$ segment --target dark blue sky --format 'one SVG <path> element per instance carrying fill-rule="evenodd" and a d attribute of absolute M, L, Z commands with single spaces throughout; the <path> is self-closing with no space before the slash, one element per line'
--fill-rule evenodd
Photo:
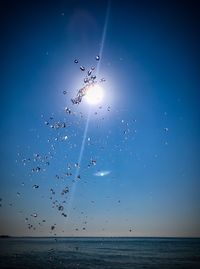
<path fill-rule="evenodd" d="M 199 22 L 196 2 L 184 1 L 110 1 L 64 1 L 30 1 L 26 3 L 14 1 L 2 3 L 1 66 L 1 119 L 0 124 L 1 140 L 0 147 L 1 155 L 0 196 L 1 200 L 0 217 L 0 233 L 16 235 L 48 235 L 52 233 L 59 235 L 181 236 L 200 236 L 199 159 L 199 81 L 198 72 Z M 98 78 L 105 77 L 104 90 L 104 99 L 100 105 L 90 107 L 84 101 L 78 105 L 72 105 L 70 100 L 82 86 L 84 74 L 79 68 L 81 63 L 87 68 L 97 64 L 95 57 L 103 47 Z M 58 122 L 66 122 L 67 128 L 55 130 L 48 125 Z M 81 146 L 83 151 L 79 170 L 75 165 L 80 158 Z M 74 112 L 66 115 L 65 107 L 69 107 Z M 108 171 L 106 176 L 97 176 L 100 171 Z M 65 195 L 60 194 L 67 186 L 70 191 Z M 91 159 L 96 160 L 96 165 L 91 165 Z M 74 65 L 74 59 L 78 59 L 79 63 Z M 105 38 L 103 42 L 103 29 L 105 29 Z M 56 228 L 50 231 L 54 223 Z M 66 176 L 67 171 L 73 175 Z M 46 126 L 45 121 L 51 122 Z M 80 179 L 75 178 L 80 174 Z"/>

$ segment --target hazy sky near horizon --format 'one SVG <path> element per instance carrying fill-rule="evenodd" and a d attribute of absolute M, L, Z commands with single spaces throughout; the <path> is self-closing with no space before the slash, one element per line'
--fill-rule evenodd
<path fill-rule="evenodd" d="M 199 22 L 197 8 L 194 3 L 187 1 L 48 1 L 9 2 L 4 1 L 2 8 L 1 80 L 0 103 L 1 114 L 0 129 L 1 136 L 0 149 L 1 154 L 0 169 L 0 234 L 22 235 L 105 236 L 200 236 L 199 123 L 200 110 L 199 101 L 198 53 L 199 43 L 198 30 Z M 97 79 L 104 78 L 104 98 L 101 104 L 90 106 L 84 100 L 78 105 L 72 105 L 71 100 L 82 86 L 85 73 L 80 70 L 80 64 L 87 68 L 100 64 Z M 65 123 L 67 127 L 58 129 L 49 127 L 58 123 Z M 94 58 L 102 50 L 100 62 Z M 66 113 L 65 107 L 71 108 L 72 113 Z M 74 59 L 79 61 L 76 65 Z"/>

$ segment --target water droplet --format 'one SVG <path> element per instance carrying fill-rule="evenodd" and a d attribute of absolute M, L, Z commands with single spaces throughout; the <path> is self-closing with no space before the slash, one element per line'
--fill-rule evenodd
<path fill-rule="evenodd" d="M 92 72 L 91 68 L 90 70 L 88 70 L 87 74 L 88 72 L 88 76 L 90 76 Z"/>
<path fill-rule="evenodd" d="M 38 172 L 42 169 L 40 167 L 36 167 L 36 172 Z"/>
<path fill-rule="evenodd" d="M 67 93 L 66 89 L 65 91 L 64 89 L 63 94 L 66 95 Z"/>
<path fill-rule="evenodd" d="M 55 195 L 55 191 L 51 188 L 50 190 L 52 195 Z"/>
<path fill-rule="evenodd" d="M 88 83 L 89 81 L 89 79 L 88 78 L 84 78 L 84 83 Z"/>
<path fill-rule="evenodd" d="M 69 192 L 69 188 L 67 187 L 66 187 L 62 190 L 61 195 L 64 195 L 68 193 Z"/>
<path fill-rule="evenodd" d="M 90 162 L 91 165 L 96 165 L 96 160 L 92 159 Z"/>
<path fill-rule="evenodd" d="M 163 129 L 165 130 L 164 131 L 168 132 L 169 130 L 167 127 Z"/>
<path fill-rule="evenodd" d="M 80 70 L 83 71 L 85 71 L 85 67 L 84 66 L 80 66 Z"/>
<path fill-rule="evenodd" d="M 39 187 L 39 185 L 36 185 L 36 184 L 31 187 L 34 189 L 40 188 Z"/>
<path fill-rule="evenodd" d="M 77 58 L 76 60 L 75 58 L 74 63 L 76 63 L 77 65 L 78 61 Z"/>
<path fill-rule="evenodd" d="M 63 211 L 64 209 L 64 208 L 61 204 L 58 208 L 59 211 Z"/>
<path fill-rule="evenodd" d="M 70 110 L 67 106 L 65 109 L 65 111 L 67 114 L 71 114 L 71 108 Z"/>
<path fill-rule="evenodd" d="M 95 58 L 96 60 L 100 60 L 100 56 L 98 54 Z"/>

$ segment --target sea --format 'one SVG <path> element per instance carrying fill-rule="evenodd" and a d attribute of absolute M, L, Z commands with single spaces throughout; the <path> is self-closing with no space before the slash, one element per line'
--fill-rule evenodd
<path fill-rule="evenodd" d="M 184 269 L 200 268 L 200 238 L 124 238 L 84 238 L 74 238 L 66 237 L 52 238 L 47 237 L 43 238 L 9 238 L 0 238 L 0 268 L 18 268 L 23 269 L 36 268 L 47 268 L 90 269 L 137 269 L 146 268 L 171 269 L 180 268 Z"/>

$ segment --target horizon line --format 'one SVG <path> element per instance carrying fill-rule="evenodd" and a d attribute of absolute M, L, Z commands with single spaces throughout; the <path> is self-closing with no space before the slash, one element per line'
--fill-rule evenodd
<path fill-rule="evenodd" d="M 39 236 L 23 235 L 19 236 L 15 235 L 0 235 L 0 239 L 9 238 L 167 238 L 165 239 L 169 238 L 192 239 L 200 239 L 200 236 Z"/>

